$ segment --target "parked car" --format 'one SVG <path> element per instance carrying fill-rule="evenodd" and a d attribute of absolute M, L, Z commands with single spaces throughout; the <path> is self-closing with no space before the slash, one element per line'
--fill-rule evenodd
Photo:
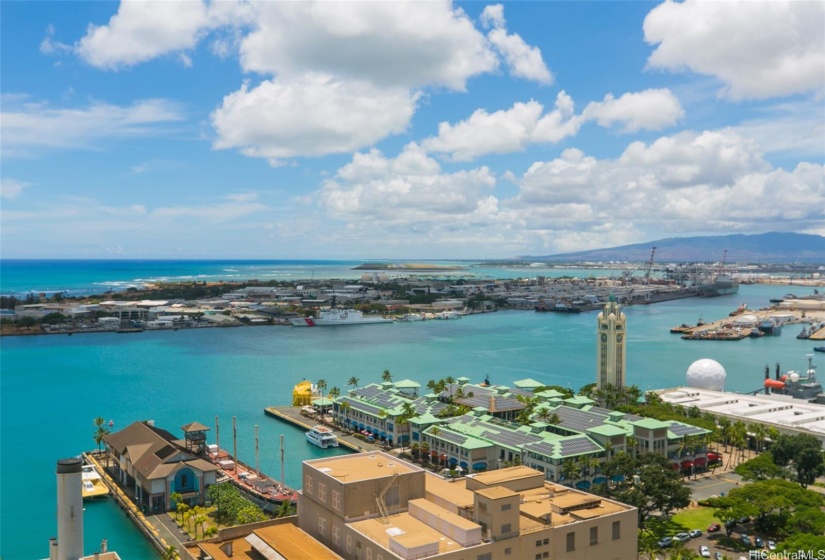
<path fill-rule="evenodd" d="M 770 551 L 774 551 L 776 548 L 776 543 L 773 541 L 769 540 L 768 542 L 767 540 L 767 546 Z"/>
<path fill-rule="evenodd" d="M 689 531 L 689 536 L 692 538 L 696 538 L 702 536 L 702 531 L 697 529 L 695 529 Z"/>
<path fill-rule="evenodd" d="M 742 533 L 740 537 L 742 542 L 743 543 L 749 546 L 751 545 L 751 541 L 749 536 L 747 534 L 743 533 Z"/>
<path fill-rule="evenodd" d="M 704 545 L 699 548 L 699 552 L 701 556 L 705 558 L 709 558 L 710 556 L 710 552 L 708 547 Z"/>
<path fill-rule="evenodd" d="M 715 552 L 714 555 L 714 559 L 717 560 L 723 560 L 724 558 L 723 554 L 720 552 Z"/>
<path fill-rule="evenodd" d="M 691 538 L 689 534 L 684 532 L 680 532 L 682 533 L 677 533 L 673 538 L 674 540 L 678 540 L 682 542 L 686 542 L 690 540 L 690 538 Z"/>
<path fill-rule="evenodd" d="M 709 525 L 707 529 L 707 532 L 712 533 L 717 532 L 721 530 L 721 525 L 718 523 L 714 523 L 710 525 Z"/>
<path fill-rule="evenodd" d="M 755 546 L 758 548 L 764 548 L 764 542 L 762 538 L 758 536 L 756 536 L 755 539 Z"/>
<path fill-rule="evenodd" d="M 670 537 L 665 537 L 661 539 L 657 543 L 660 548 L 666 548 L 670 546 L 671 546 L 673 539 Z"/>

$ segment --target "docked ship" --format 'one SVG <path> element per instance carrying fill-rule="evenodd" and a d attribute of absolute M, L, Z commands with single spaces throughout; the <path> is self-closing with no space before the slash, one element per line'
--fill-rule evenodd
<path fill-rule="evenodd" d="M 309 442 L 323 449 L 331 447 L 338 447 L 339 443 L 337 437 L 329 427 L 320 425 L 316 425 L 306 433 L 306 437 Z"/>
<path fill-rule="evenodd" d="M 377 316 L 365 317 L 361 311 L 350 309 L 327 309 L 319 311 L 319 317 L 302 317 L 290 319 L 290 323 L 294 326 L 304 327 L 325 326 L 341 326 L 387 323 L 393 323 L 392 319 Z"/>
<path fill-rule="evenodd" d="M 739 285 L 729 274 L 718 274 L 709 282 L 696 285 L 699 297 L 714 297 L 734 294 L 738 293 Z"/>

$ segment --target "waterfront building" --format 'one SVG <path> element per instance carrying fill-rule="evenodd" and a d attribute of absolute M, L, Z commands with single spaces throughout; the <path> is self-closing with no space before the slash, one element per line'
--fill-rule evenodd
<path fill-rule="evenodd" d="M 168 431 L 153 426 L 151 422 L 134 422 L 122 430 L 108 435 L 104 439 L 108 460 L 113 467 L 113 476 L 136 500 L 145 511 L 153 513 L 168 511 L 174 506 L 170 496 L 174 493 L 179 493 L 188 505 L 203 505 L 207 487 L 215 483 L 219 467 L 204 459 L 207 426 L 194 422 L 183 426 L 184 439 L 177 438 Z"/>
<path fill-rule="evenodd" d="M 630 506 L 545 481 L 542 473 L 524 466 L 477 474 L 449 481 L 386 453 L 374 452 L 305 461 L 303 465 L 303 490 L 299 497 L 298 524 L 301 529 L 343 557 L 369 560 L 435 558 L 453 560 L 472 558 L 480 560 L 542 558 L 634 560 L 637 553 L 637 510 Z"/>
<path fill-rule="evenodd" d="M 635 453 L 653 452 L 669 457 L 675 470 L 706 466 L 708 430 L 676 421 L 658 421 L 599 407 L 592 399 L 582 396 L 567 398 L 553 389 L 534 393 L 525 388 L 542 389 L 531 379 L 515 381 L 516 388 L 470 384 L 468 378 L 463 377 L 450 384 L 438 395 L 413 396 L 405 382 L 373 384 L 351 390 L 348 396 L 338 398 L 334 404 L 335 416 L 341 424 L 355 430 L 368 433 L 392 446 L 411 446 L 411 453 L 426 462 L 464 473 L 472 473 L 498 469 L 511 464 L 524 464 L 542 472 L 547 480 L 587 489 L 606 480 L 600 473 L 600 465 L 620 451 Z M 530 400 L 537 403 L 531 416 L 522 422 L 515 421 Z M 564 475 L 564 464 L 576 461 L 579 475 L 573 478 Z M 465 407 L 470 413 L 445 416 L 451 404 Z M 404 418 L 406 422 L 399 424 L 398 418 Z"/>
<path fill-rule="evenodd" d="M 597 389 L 604 389 L 609 385 L 617 389 L 624 389 L 626 376 L 626 338 L 625 334 L 626 328 L 626 318 L 615 298 L 611 296 L 603 311 L 598 314 L 597 321 Z"/>
<path fill-rule="evenodd" d="M 677 387 L 656 391 L 663 401 L 687 409 L 695 407 L 701 411 L 722 418 L 726 418 L 733 422 L 740 421 L 746 424 L 759 424 L 777 429 L 780 433 L 789 435 L 806 434 L 816 437 L 825 444 L 825 405 L 812 403 L 786 395 L 742 394 L 695 387 Z"/>

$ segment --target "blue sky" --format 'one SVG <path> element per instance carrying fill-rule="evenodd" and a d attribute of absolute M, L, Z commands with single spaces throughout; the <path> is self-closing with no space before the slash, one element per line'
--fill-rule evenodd
<path fill-rule="evenodd" d="M 492 258 L 557 253 L 691 235 L 792 231 L 825 235 L 825 2 L 469 2 L 187 2 L 0 2 L 2 116 L 0 123 L 2 258 Z"/>

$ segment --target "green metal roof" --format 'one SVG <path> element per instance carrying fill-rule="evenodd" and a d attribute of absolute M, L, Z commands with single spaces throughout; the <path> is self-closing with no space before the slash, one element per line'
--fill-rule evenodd
<path fill-rule="evenodd" d="M 670 424 L 656 419 L 650 418 L 644 418 L 637 421 L 630 422 L 632 425 L 648 429 L 654 429 L 669 428 Z"/>
<path fill-rule="evenodd" d="M 545 384 L 535 380 L 531 378 L 524 379 L 513 382 L 513 385 L 521 389 L 534 389 L 545 385 Z"/>
<path fill-rule="evenodd" d="M 395 387 L 399 389 L 414 388 L 420 388 L 421 384 L 415 381 L 408 379 L 404 379 L 394 383 Z"/>
<path fill-rule="evenodd" d="M 619 435 L 626 435 L 627 431 L 615 425 L 606 424 L 602 424 L 602 425 L 591 428 L 587 430 L 587 432 L 609 437 Z"/>

